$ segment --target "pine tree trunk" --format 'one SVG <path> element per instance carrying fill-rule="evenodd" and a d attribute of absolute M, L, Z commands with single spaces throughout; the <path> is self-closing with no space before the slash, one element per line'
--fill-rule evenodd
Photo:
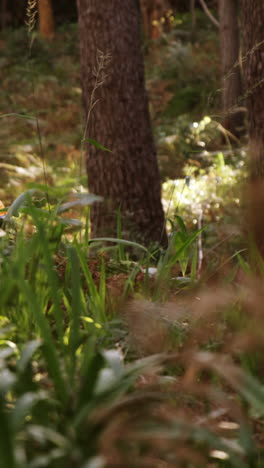
<path fill-rule="evenodd" d="M 243 52 L 246 88 L 245 92 L 247 99 L 249 130 L 252 164 L 252 178 L 264 180 L 264 4 L 263 0 L 241 0 L 242 7 L 242 11 L 244 42 L 244 48 Z"/>
<path fill-rule="evenodd" d="M 242 104 L 241 99 L 242 91 L 241 76 L 239 62 L 239 37 L 238 14 L 238 0 L 219 0 L 220 41 L 221 64 L 222 72 L 222 97 L 223 127 L 235 135 L 239 136 L 243 122 L 243 113 L 239 109 Z"/>
<path fill-rule="evenodd" d="M 38 0 L 39 25 L 39 29 L 40 33 L 41 36 L 46 39 L 51 40 L 54 38 L 55 32 L 55 24 L 53 11 L 52 4 L 52 0 Z"/>
<path fill-rule="evenodd" d="M 84 103 L 87 117 L 87 137 L 94 139 L 112 151 L 106 152 L 92 145 L 87 148 L 87 162 L 88 184 L 91 192 L 104 197 L 104 202 L 93 206 L 91 211 L 92 231 L 93 236 L 109 235 L 116 236 L 117 212 L 120 208 L 122 219 L 122 236 L 149 244 L 156 241 L 164 245 L 167 241 L 164 225 L 164 215 L 161 202 L 161 187 L 150 121 L 147 97 L 144 84 L 144 68 L 140 40 L 140 13 L 138 0 L 103 0 L 78 0 L 82 83 Z M 104 61 L 103 55 L 105 55 L 105 68 L 100 70 L 100 66 Z"/>
<path fill-rule="evenodd" d="M 263 258 L 264 258 L 264 4 L 263 0 L 241 0 L 242 14 L 242 28 L 244 39 L 243 62 L 244 60 L 244 71 L 246 86 L 245 92 L 247 101 L 249 132 L 249 151 L 251 167 L 250 202 L 250 227 L 252 231 L 254 240 Z"/>

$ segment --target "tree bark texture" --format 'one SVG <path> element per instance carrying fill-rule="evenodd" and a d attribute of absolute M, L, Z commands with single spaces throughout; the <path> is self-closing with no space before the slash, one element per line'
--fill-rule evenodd
<path fill-rule="evenodd" d="M 46 39 L 51 40 L 54 38 L 55 32 L 55 24 L 53 11 L 52 4 L 52 0 L 38 0 L 39 25 L 39 31 L 41 36 Z"/>
<path fill-rule="evenodd" d="M 256 179 L 264 180 L 264 4 L 263 0 L 241 0 L 242 10 L 242 27 L 244 39 L 243 59 L 246 88 L 245 92 L 247 101 L 249 129 L 252 177 Z"/>
<path fill-rule="evenodd" d="M 237 136 L 241 133 L 241 128 L 243 124 L 243 114 L 239 109 L 242 105 L 242 85 L 239 61 L 239 36 L 238 13 L 238 0 L 219 0 L 219 6 L 220 38 L 220 45 L 222 81 L 222 97 L 223 127 L 233 134 Z"/>
<path fill-rule="evenodd" d="M 111 154 L 89 144 L 87 151 L 87 162 L 88 184 L 91 192 L 104 197 L 104 202 L 93 205 L 91 210 L 92 236 L 110 235 L 116 236 L 117 211 L 121 209 L 122 223 L 122 236 L 149 244 L 157 241 L 165 246 L 167 240 L 164 228 L 164 215 L 161 202 L 161 185 L 150 121 L 147 98 L 144 81 L 144 68 L 140 40 L 140 15 L 139 2 L 135 0 L 77 0 L 78 9 L 80 37 L 81 72 L 84 103 L 87 119 L 87 137 L 94 139 L 112 151 Z"/>
<path fill-rule="evenodd" d="M 241 0 L 242 14 L 242 27 L 244 43 L 243 54 L 244 72 L 246 87 L 245 93 L 247 100 L 249 135 L 249 144 L 250 166 L 251 177 L 250 186 L 250 218 L 249 223 L 253 238 L 263 259 L 264 257 L 264 4 L 263 0 Z"/>

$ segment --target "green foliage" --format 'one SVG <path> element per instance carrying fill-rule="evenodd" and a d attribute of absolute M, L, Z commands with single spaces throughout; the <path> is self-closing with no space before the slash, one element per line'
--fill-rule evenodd
<path fill-rule="evenodd" d="M 219 47 L 217 30 L 200 10 L 196 10 L 196 26 L 192 26 L 192 19 L 190 14 L 176 14 L 174 25 L 171 32 L 155 51 L 147 57 L 147 83 L 150 95 L 151 109 L 158 150 L 158 156 L 162 177 L 171 179 L 181 177 L 183 169 L 190 158 L 196 160 L 195 154 L 200 153 L 204 150 L 214 150 L 219 147 L 219 140 L 220 134 L 217 128 L 217 117 L 207 117 L 219 115 L 220 84 L 219 79 L 219 55 L 215 51 Z M 198 164 L 205 163 L 198 158 Z M 198 123 L 198 127 L 194 127 L 193 123 Z"/>
<path fill-rule="evenodd" d="M 0 135 L 5 144 L 0 160 L 2 190 L 0 195 L 9 207 L 1 218 L 0 251 L 0 465 L 9 468 L 55 468 L 121 466 L 154 466 L 189 466 L 262 467 L 263 451 L 258 441 L 263 439 L 263 384 L 261 361 L 263 349 L 262 323 L 259 319 L 263 301 L 255 292 L 233 287 L 231 304 L 223 299 L 231 283 L 236 285 L 239 266 L 247 276 L 251 271 L 244 256 L 243 242 L 235 225 L 241 213 L 240 183 L 246 176 L 243 150 L 222 147 L 218 123 L 210 117 L 218 105 L 218 77 L 217 34 L 204 15 L 196 11 L 197 29 L 190 34 L 191 15 L 175 15 L 173 31 L 147 59 L 147 75 L 161 170 L 164 180 L 164 203 L 169 219 L 170 238 L 168 250 L 148 249 L 138 243 L 122 239 L 121 211 L 118 215 L 116 238 L 89 239 L 89 205 L 100 200 L 77 187 L 75 175 L 79 167 L 79 150 L 82 134 L 79 115 L 80 97 L 76 26 L 60 29 L 54 45 L 41 40 L 36 33 L 30 50 L 25 30 L 14 31 L 3 37 L 5 53 L 0 59 L 2 67 L 0 97 L 2 113 Z M 173 352 L 137 360 L 129 341 L 131 332 L 118 308 L 136 292 L 153 300 L 153 313 L 164 309 L 164 315 L 147 316 L 139 307 L 132 319 L 135 324 L 142 313 L 139 327 L 145 340 L 149 334 L 153 350 L 160 333 L 165 333 L 165 348 Z M 203 299 L 198 286 L 200 276 L 198 256 L 204 255 L 213 273 L 220 267 L 224 249 L 228 250 L 229 271 L 220 278 L 225 287 Z M 193 298 L 192 314 L 177 320 L 181 298 L 188 299 Z M 250 319 L 245 313 L 243 300 L 246 294 L 255 299 L 250 307 Z M 170 317 L 166 313 L 166 300 L 173 301 L 175 309 Z M 111 151 L 90 137 L 87 142 L 102 150 Z M 220 318 L 207 312 L 221 308 Z M 226 435 L 227 423 L 233 424 L 232 432 Z M 158 337 L 152 327 L 153 319 L 158 329 Z M 29 189 L 22 192 L 22 181 Z"/>
<path fill-rule="evenodd" d="M 181 414 L 174 412 L 183 393 L 169 390 L 171 370 L 170 361 L 175 357 L 164 354 L 130 362 L 124 359 L 124 352 L 115 348 L 114 327 L 119 326 L 119 341 L 122 336 L 122 325 L 112 325 L 108 307 L 108 260 L 102 256 L 99 268 L 99 280 L 95 278 L 89 264 L 89 250 L 93 245 L 108 241 L 119 245 L 117 262 L 125 264 L 126 248 L 141 249 L 143 256 L 138 264 L 131 265 L 123 291 L 124 295 L 135 287 L 135 274 L 144 271 L 149 294 L 157 301 L 164 300 L 174 290 L 180 288 L 174 284 L 172 271 L 177 263 L 184 278 L 189 280 L 188 286 L 197 279 L 197 240 L 203 230 L 190 231 L 180 216 L 176 215 L 171 223 L 172 231 L 169 247 L 157 264 L 154 280 L 150 285 L 150 273 L 155 264 L 155 255 L 139 245 L 120 239 L 120 222 L 117 223 L 119 235 L 118 239 L 96 239 L 89 245 L 83 243 L 81 232 L 67 234 L 67 226 L 61 217 L 69 209 L 82 208 L 95 201 L 94 197 L 84 194 L 75 194 L 76 200 L 56 204 L 56 190 L 50 190 L 49 199 L 53 204 L 47 205 L 47 199 L 42 197 L 36 189 L 19 196 L 10 208 L 8 218 L 4 224 L 5 236 L 0 238 L 0 276 L 6 280 L 0 283 L 1 334 L 0 341 L 0 417 L 2 436 L 0 447 L 0 461 L 14 468 L 43 466 L 55 468 L 76 466 L 85 467 L 98 456 L 102 467 L 107 465 L 107 456 L 101 450 L 102 440 L 113 422 L 119 423 L 126 413 L 131 416 L 125 427 L 133 432 L 135 417 L 137 430 L 137 457 L 144 457 L 144 443 L 149 444 L 149 453 L 155 453 L 155 441 L 159 433 L 168 444 L 167 454 L 158 456 L 178 460 L 173 447 L 185 443 L 209 461 L 219 451 L 227 457 L 224 467 L 255 466 L 256 451 L 247 421 L 239 418 L 239 435 L 228 440 L 208 425 L 200 426 Z M 190 371 L 194 379 L 195 372 L 209 369 L 218 379 L 223 378 L 248 405 L 247 418 L 262 418 L 262 385 L 258 380 L 231 364 L 227 367 L 225 360 L 211 353 L 194 351 L 192 361 L 184 364 L 187 368 L 197 364 L 198 371 Z M 184 348 L 190 332 L 186 324 L 181 328 L 172 321 L 168 329 L 168 338 L 176 349 Z M 153 414 L 151 405 L 161 400 L 174 416 L 166 423 Z M 144 386 L 141 390 L 136 387 L 143 373 L 155 373 L 159 387 Z M 120 449 L 123 466 L 128 466 L 129 449 Z M 207 385 L 206 398 L 215 390 L 216 377 Z M 16 228 L 15 238 L 11 236 L 10 225 L 12 219 Z M 134 413 L 137 404 L 145 406 L 141 414 Z M 119 436 L 123 440 L 124 428 L 121 424 Z M 129 434 L 124 444 L 130 446 Z M 195 385 L 201 381 L 197 374 Z M 125 350 L 125 342 L 118 343 Z M 223 162 L 221 157 L 218 162 L 221 167 Z M 30 236 L 25 234 L 30 227 Z"/>
<path fill-rule="evenodd" d="M 170 291 L 170 285 L 176 282 L 188 284 L 197 279 L 197 239 L 203 230 L 203 229 L 196 230 L 195 232 L 188 232 L 183 219 L 179 216 L 175 214 L 175 219 L 171 223 L 172 230 L 170 235 L 169 244 L 166 252 L 160 259 L 157 266 L 155 290 L 155 299 L 164 300 Z M 177 263 L 179 265 L 181 276 L 173 277 L 172 271 L 175 267 Z M 186 275 L 187 269 L 189 266 L 189 276 Z"/>
<path fill-rule="evenodd" d="M 207 167 L 214 163 L 214 159 L 209 152 L 213 144 L 220 135 L 217 122 L 212 121 L 210 117 L 206 116 L 199 122 L 190 122 L 188 115 L 183 115 L 176 120 L 174 126 L 169 128 L 171 134 L 167 135 L 168 128 L 160 128 L 158 143 L 157 141 L 160 155 L 159 159 L 161 174 L 164 179 L 170 179 L 183 177 L 186 167 L 190 166 L 197 169 Z"/>
<path fill-rule="evenodd" d="M 13 72 L 23 71 L 23 75 L 28 74 L 28 78 L 33 73 L 36 78 L 40 79 L 41 75 L 50 75 L 59 72 L 60 78 L 67 79 L 67 74 L 63 68 L 61 62 L 61 55 L 65 56 L 69 55 L 74 56 L 77 52 L 77 44 L 76 39 L 77 29 L 75 25 L 72 25 L 67 28 L 67 32 L 64 28 L 61 33 L 64 37 L 64 42 L 62 41 L 58 43 L 56 48 L 48 41 L 43 40 L 34 32 L 32 44 L 30 47 L 29 37 L 26 28 L 14 29 L 11 34 L 10 32 L 6 35 L 7 45 L 5 56 L 8 66 L 12 65 Z"/>
<path fill-rule="evenodd" d="M 29 342 L 19 352 L 13 363 L 12 372 L 8 368 L 9 358 L 11 353 L 7 354 L 1 364 L 0 412 L 1 430 L 0 459 L 3 466 L 18 468 L 42 466 L 49 467 L 70 467 L 74 462 L 78 466 L 86 466 L 91 458 L 97 454 L 97 444 L 102 431 L 107 425 L 107 421 L 100 423 L 96 416 L 100 409 L 109 414 L 122 402 L 123 395 L 129 390 L 133 383 L 143 371 L 158 363 L 159 359 L 155 357 L 146 359 L 127 366 L 123 365 L 122 357 L 118 351 L 112 350 L 101 352 L 97 352 L 92 341 L 88 341 L 83 346 L 85 352 L 80 352 L 74 356 L 76 364 L 74 373 L 67 371 L 67 361 L 72 359 L 70 346 L 66 349 L 60 360 L 59 369 L 64 369 L 64 386 L 59 393 L 55 392 L 58 375 L 50 372 L 51 360 L 55 356 L 49 356 L 45 350 L 46 344 L 45 339 L 42 345 L 41 341 Z M 48 369 L 50 391 L 45 390 L 44 382 L 35 379 L 31 361 L 37 353 L 38 362 L 37 372 L 42 368 L 41 372 Z M 51 344 L 54 354 L 56 351 L 56 344 L 54 339 Z M 3 357 L 7 348 L 2 348 L 1 352 Z M 50 326 L 44 323 L 48 319 L 43 319 L 43 327 Z M 8 402 L 9 410 L 5 409 Z"/>
<path fill-rule="evenodd" d="M 107 320 L 105 309 L 106 294 L 105 283 L 105 267 L 102 261 L 99 286 L 95 284 L 87 263 L 87 249 L 76 241 L 61 244 L 64 228 L 57 214 L 75 206 L 73 202 L 48 212 L 33 205 L 31 198 L 32 191 L 21 195 L 8 210 L 5 226 L 7 235 L 1 239 L 1 277 L 5 276 L 5 284 L 0 285 L 0 306 L 3 319 L 14 326 L 9 330 L 2 329 L 1 352 L 1 367 L 0 412 L 2 436 L 0 450 L 0 461 L 11 467 L 46 466 L 70 466 L 75 462 L 80 466 L 88 462 L 89 458 L 96 454 L 97 441 L 101 432 L 94 416 L 101 407 L 110 411 L 112 406 L 117 404 L 143 370 L 158 361 L 156 357 L 125 367 L 122 363 L 122 355 L 117 351 L 102 352 L 97 347 L 108 330 L 104 330 Z M 36 231 L 29 239 L 25 239 L 23 229 L 19 231 L 12 251 L 7 257 L 5 253 L 9 238 L 8 229 L 10 220 L 19 211 L 31 218 Z M 65 272 L 65 283 L 61 281 L 55 260 L 60 250 L 67 265 Z M 85 205 L 94 201 L 88 197 L 79 199 L 79 204 Z M 46 390 L 44 381 L 46 372 L 49 384 Z M 10 337 L 16 338 L 17 344 L 11 345 Z M 13 359 L 11 372 L 8 363 Z M 54 234 L 59 236 L 54 244 Z M 30 449 L 33 442 L 36 450 Z M 9 401 L 10 409 L 5 411 Z M 33 360 L 37 352 L 37 361 Z M 28 341 L 33 336 L 35 341 Z"/>
<path fill-rule="evenodd" d="M 57 184 L 58 180 L 75 177 L 80 145 L 82 129 L 80 111 L 79 60 L 77 52 L 76 26 L 74 25 L 66 30 L 59 30 L 56 40 L 56 47 L 42 40 L 36 35 L 33 41 L 32 47 L 29 47 L 29 38 L 25 28 L 12 31 L 6 31 L 1 36 L 1 51 L 5 51 L 1 59 L 1 65 L 0 76 L 2 85 L 0 92 L 1 123 L 0 136 L 2 143 L 2 150 L 0 159 L 1 181 L 0 199 L 10 203 L 22 190 L 27 188 L 26 184 L 33 181 Z M 43 163 L 46 167 L 46 181 L 43 175 Z M 65 168 L 65 159 L 67 163 Z"/>
<path fill-rule="evenodd" d="M 216 266 L 218 259 L 216 252 L 209 250 L 219 243 L 222 244 L 221 249 L 222 256 L 224 250 L 227 257 L 234 255 L 234 251 L 247 248 L 246 239 L 241 236 L 241 211 L 244 207 L 243 189 L 246 182 L 247 172 L 244 159 L 246 153 L 237 150 L 237 152 L 227 151 L 226 156 L 220 152 L 208 152 L 200 153 L 203 168 L 195 164 L 195 160 L 189 161 L 184 170 L 185 178 L 177 177 L 174 181 L 169 180 L 163 184 L 163 202 L 167 211 L 167 215 L 173 219 L 175 212 L 183 218 L 187 227 L 191 231 L 197 227 L 207 226 L 202 236 L 203 249 L 208 263 L 212 260 L 212 269 Z M 230 238 L 232 242 L 224 242 L 225 238 Z"/>

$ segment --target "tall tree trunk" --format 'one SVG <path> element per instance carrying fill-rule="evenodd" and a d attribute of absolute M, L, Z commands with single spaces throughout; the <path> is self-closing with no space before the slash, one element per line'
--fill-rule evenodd
<path fill-rule="evenodd" d="M 94 139 L 112 151 L 108 152 L 89 144 L 87 154 L 87 164 L 88 182 L 90 191 L 104 197 L 104 202 L 93 206 L 91 211 L 92 231 L 93 236 L 116 235 L 117 210 L 121 210 L 123 231 L 122 236 L 138 240 L 137 234 L 139 234 L 143 243 L 160 242 L 165 245 L 167 240 L 164 228 L 164 215 L 161 202 L 161 187 L 150 121 L 147 97 L 144 84 L 144 68 L 140 40 L 140 13 L 138 0 L 103 0 L 78 0 L 78 6 L 80 37 L 81 67 L 83 95 L 87 119 L 87 137 Z"/>
<path fill-rule="evenodd" d="M 222 97 L 223 125 L 228 131 L 237 136 L 241 133 L 241 129 L 243 122 L 243 113 L 239 109 L 241 105 L 242 88 L 239 61 L 239 37 L 238 14 L 238 0 L 219 0 L 220 41 L 221 64 L 222 72 Z"/>
<path fill-rule="evenodd" d="M 253 239 L 263 259 L 264 257 L 264 25 L 264 4 L 263 0 L 241 0 L 242 14 L 242 28 L 244 39 L 243 59 L 244 63 L 244 71 L 246 87 L 245 93 L 247 101 L 249 132 L 249 144 L 250 166 L 251 177 L 250 190 L 250 215 L 249 224 Z"/>
<path fill-rule="evenodd" d="M 52 0 L 38 0 L 39 25 L 39 27 L 40 35 L 44 38 L 50 40 L 54 38 L 55 32 L 55 24 L 53 11 L 52 4 Z"/>

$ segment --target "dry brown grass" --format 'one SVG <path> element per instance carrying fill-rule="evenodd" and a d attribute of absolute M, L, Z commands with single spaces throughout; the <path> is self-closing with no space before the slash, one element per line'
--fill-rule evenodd
<path fill-rule="evenodd" d="M 226 440 L 232 445 L 239 436 L 239 429 L 253 430 L 252 444 L 261 447 L 263 443 L 262 429 L 258 422 L 258 417 L 253 415 L 244 403 L 242 388 L 247 388 L 248 383 L 243 365 L 243 356 L 249 353 L 259 369 L 257 377 L 260 383 L 263 379 L 263 371 L 261 363 L 256 356 L 264 354 L 263 280 L 246 278 L 244 274 L 243 282 L 235 286 L 219 286 L 209 290 L 196 291 L 194 296 L 190 295 L 183 300 L 163 304 L 159 304 L 144 300 L 132 300 L 124 308 L 123 312 L 129 335 L 129 346 L 141 356 L 159 352 L 164 352 L 164 370 L 141 377 L 136 390 L 146 395 L 145 404 L 129 408 L 124 407 L 118 418 L 111 422 L 101 443 L 103 452 L 108 458 L 110 467 L 116 466 L 139 467 L 217 467 L 210 444 L 206 438 L 198 443 L 196 437 L 200 430 L 208 431 L 219 443 Z M 171 338 L 170 325 L 185 331 L 183 342 L 179 347 Z M 247 466 L 247 454 L 234 450 L 237 457 Z M 146 397 L 151 394 L 160 395 L 160 399 L 156 398 L 156 403 Z M 160 430 L 156 433 L 153 429 L 158 423 Z"/>

